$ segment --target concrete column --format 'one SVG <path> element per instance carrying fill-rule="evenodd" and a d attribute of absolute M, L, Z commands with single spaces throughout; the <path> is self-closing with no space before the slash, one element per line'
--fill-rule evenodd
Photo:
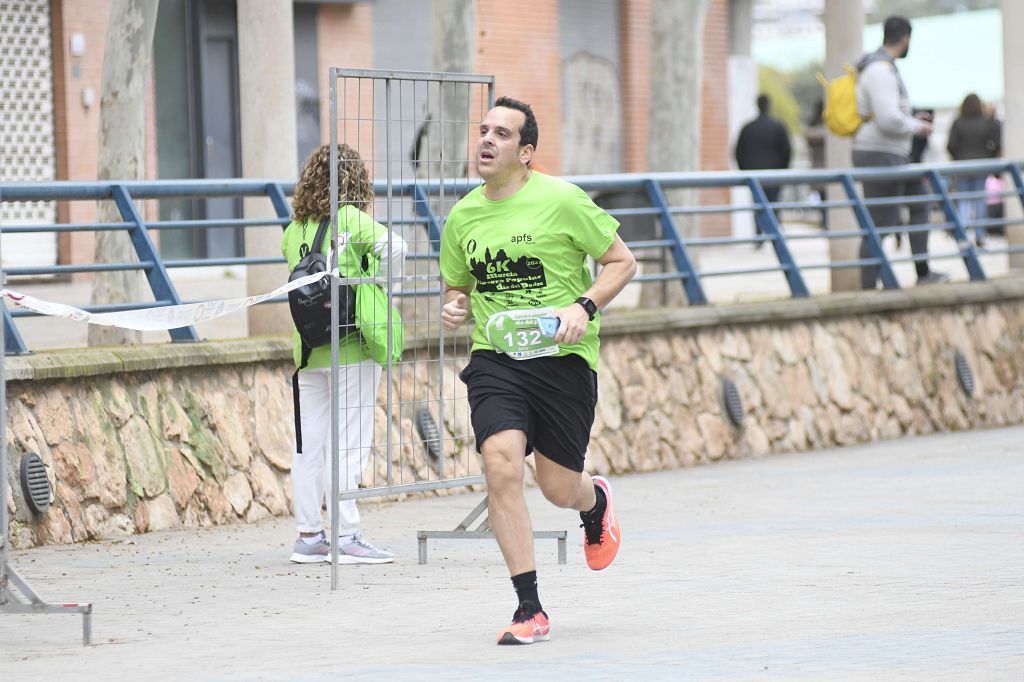
<path fill-rule="evenodd" d="M 701 106 L 703 39 L 706 13 L 710 0 L 694 0 L 684 3 L 673 0 L 651 0 L 649 99 L 648 109 L 647 166 L 650 171 L 695 171 L 700 169 L 702 110 Z M 691 189 L 667 190 L 666 196 L 671 206 L 693 206 L 699 204 L 699 191 Z M 698 236 L 699 222 L 692 216 L 676 216 L 676 223 L 685 238 Z M 666 303 L 671 306 L 684 304 L 685 299 L 682 287 L 670 286 Z M 691 251 L 691 258 L 699 262 L 699 254 Z"/>
<path fill-rule="evenodd" d="M 740 56 L 751 57 L 752 31 L 752 8 L 753 0 L 729 0 L 730 48 L 730 54 Z"/>
<path fill-rule="evenodd" d="M 864 51 L 863 41 L 864 13 L 862 3 L 845 0 L 825 0 L 825 30 L 826 42 L 825 73 L 828 78 L 834 78 L 844 73 L 845 64 L 855 64 Z M 851 168 L 852 138 L 841 138 L 829 133 L 826 137 L 826 167 L 831 168 Z M 830 258 L 832 262 L 858 259 L 859 239 L 830 239 Z M 860 288 L 859 272 L 856 268 L 831 271 L 832 291 L 856 290 Z M 845 231 L 857 229 L 858 225 L 851 209 L 831 209 L 829 217 L 829 229 L 836 231 Z M 828 187 L 828 199 L 846 198 L 842 188 L 833 185 Z"/>
<path fill-rule="evenodd" d="M 239 2 L 237 7 L 241 136 L 243 177 L 294 180 L 297 176 L 295 81 L 292 0 L 262 0 L 258 2 Z M 286 305 L 267 305 L 248 308 L 248 331 L 250 336 L 287 333 L 291 328 L 290 314 Z M 273 227 L 250 227 L 245 229 L 245 250 L 247 256 L 279 256 L 282 231 Z M 250 295 L 268 292 L 287 281 L 287 271 L 284 265 L 248 266 L 247 291 Z M 245 218 L 268 218 L 277 216 L 268 198 L 247 198 L 244 203 Z"/>
<path fill-rule="evenodd" d="M 1018 0 L 1001 0 L 1003 35 L 1004 105 L 1003 138 L 1004 157 L 1024 161 L 1024 45 L 1020 40 L 1020 33 L 1024 26 L 1024 4 Z M 1011 246 L 1024 246 L 1024 225 L 1008 226 L 1008 240 Z M 1020 219 L 1024 213 L 1020 200 L 1010 197 L 1006 202 L 1008 218 Z M 1010 254 L 1009 264 L 1012 269 L 1024 269 L 1024 253 Z"/>

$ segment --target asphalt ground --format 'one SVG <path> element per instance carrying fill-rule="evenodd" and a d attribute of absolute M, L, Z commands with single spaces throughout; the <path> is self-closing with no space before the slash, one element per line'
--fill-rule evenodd
<path fill-rule="evenodd" d="M 578 518 L 545 502 L 534 488 L 527 492 L 536 530 L 569 530 L 569 561 L 558 566 L 554 540 L 537 540 L 540 596 L 552 620 L 552 641 L 521 647 L 497 647 L 494 638 L 516 608 L 513 592 L 497 546 L 490 540 L 431 540 L 429 564 L 418 565 L 415 531 L 451 529 L 480 499 L 479 493 L 363 505 L 365 535 L 399 556 L 393 565 L 340 567 L 340 589 L 331 592 L 328 565 L 295 566 L 287 561 L 295 531 L 289 518 L 238 526 L 156 533 L 119 541 L 14 551 L 13 565 L 47 601 L 92 601 L 94 646 L 81 647 L 81 618 L 72 615 L 0 615 L 0 679 L 265 680 L 548 679 L 797 679 L 1024 680 L 1024 426 L 914 438 L 612 479 L 624 540 L 619 557 L 608 570 L 594 574 L 585 567 Z"/>

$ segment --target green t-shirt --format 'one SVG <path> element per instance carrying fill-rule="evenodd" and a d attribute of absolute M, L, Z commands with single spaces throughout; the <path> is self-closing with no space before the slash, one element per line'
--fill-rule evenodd
<path fill-rule="evenodd" d="M 471 297 L 475 325 L 472 334 L 473 350 L 494 349 L 487 339 L 484 327 L 488 318 L 495 313 L 513 309 L 562 308 L 571 304 L 591 286 L 592 280 L 586 261 L 587 255 L 599 260 L 612 244 L 619 223 L 591 200 L 583 190 L 558 178 L 533 171 L 525 186 L 510 197 L 497 201 L 487 200 L 482 186 L 474 189 L 451 209 L 442 236 L 440 262 L 442 276 L 449 285 L 460 288 L 475 284 Z M 576 344 L 560 346 L 558 355 L 574 353 L 583 357 L 596 371 L 599 354 L 599 316 L 590 323 L 582 340 Z"/>
<path fill-rule="evenodd" d="M 339 209 L 338 226 L 342 247 L 339 256 L 339 269 L 342 275 L 347 277 L 358 276 L 363 256 L 371 254 L 378 240 L 387 234 L 387 228 L 368 215 L 350 204 Z M 309 251 L 320 222 L 312 218 L 304 222 L 292 221 L 284 232 L 281 248 L 290 272 Z M 357 333 L 351 333 L 339 339 L 339 363 L 343 365 L 354 364 L 370 358 Z M 312 349 L 307 368 L 325 368 L 331 365 L 330 344 Z M 294 359 L 297 366 L 301 363 L 301 340 L 297 331 L 293 327 Z M 329 253 L 331 239 L 325 238 L 322 251 L 325 255 Z"/>

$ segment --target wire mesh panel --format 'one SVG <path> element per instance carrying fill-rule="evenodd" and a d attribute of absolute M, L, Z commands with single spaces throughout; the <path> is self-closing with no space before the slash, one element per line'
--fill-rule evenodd
<path fill-rule="evenodd" d="M 457 200 L 479 182 L 470 155 L 480 122 L 493 101 L 493 77 L 479 75 L 331 69 L 331 141 L 342 157 L 353 149 L 352 159 L 340 159 L 334 191 L 343 244 L 339 252 L 341 282 L 374 283 L 386 294 L 387 305 L 361 306 L 360 344 L 339 340 L 338 426 L 339 500 L 470 485 L 482 482 L 482 471 L 471 430 L 465 387 L 457 375 L 469 360 L 469 325 L 449 334 L 439 322 L 443 287 L 437 262 L 442 220 Z M 350 179 L 365 167 L 377 190 L 369 205 L 358 205 Z M 350 383 L 353 364 L 382 374 L 373 391 L 356 392 Z M 403 353 L 364 359 L 372 345 L 367 336 L 375 338 L 386 349 L 404 345 Z"/>

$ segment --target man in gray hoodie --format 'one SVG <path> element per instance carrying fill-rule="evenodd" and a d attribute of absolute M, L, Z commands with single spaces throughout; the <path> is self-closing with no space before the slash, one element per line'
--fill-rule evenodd
<path fill-rule="evenodd" d="M 891 16 L 884 23 L 883 45 L 877 51 L 867 54 L 858 62 L 857 103 L 864 122 L 856 133 L 853 143 L 852 162 L 855 167 L 901 166 L 908 163 L 913 136 L 929 136 L 934 128 L 925 115 L 913 116 L 908 94 L 894 61 L 908 55 L 912 27 L 905 17 Z M 921 180 L 877 180 L 862 183 L 865 199 L 905 196 L 925 193 Z M 910 246 L 914 256 L 919 285 L 949 280 L 947 274 L 930 271 L 927 261 L 928 231 L 910 232 Z M 870 205 L 867 210 L 877 228 L 890 228 L 900 225 L 900 204 Z M 910 226 L 915 227 L 929 223 L 929 205 L 925 203 L 910 203 Z M 861 283 L 863 289 L 874 289 L 878 278 L 879 265 L 861 267 Z M 867 259 L 873 255 L 867 238 L 861 238 L 860 259 Z"/>

